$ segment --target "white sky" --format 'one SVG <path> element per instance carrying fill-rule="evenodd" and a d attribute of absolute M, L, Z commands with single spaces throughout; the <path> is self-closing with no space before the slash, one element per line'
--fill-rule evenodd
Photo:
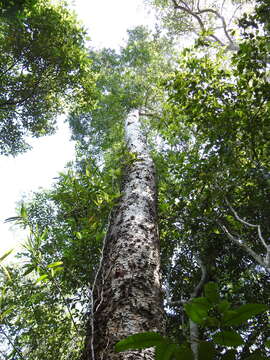
<path fill-rule="evenodd" d="M 59 171 L 63 171 L 67 161 L 72 160 L 74 156 L 74 143 L 69 141 L 70 135 L 67 124 L 60 120 L 59 127 L 59 131 L 53 136 L 30 140 L 33 149 L 24 154 L 15 158 L 0 156 L 0 172 L 1 170 L 0 182 L 0 256 L 6 251 L 12 248 L 18 249 L 19 243 L 25 239 L 25 235 L 21 232 L 10 230 L 12 225 L 3 223 L 5 219 L 16 215 L 15 210 L 16 202 L 20 201 L 23 195 L 37 190 L 41 187 L 48 189 Z M 137 25 L 153 23 L 153 18 L 144 7 L 143 0 L 73 0 L 74 7 L 76 12 L 83 23 L 89 30 L 89 35 L 91 39 L 91 45 L 95 47 L 112 47 L 117 48 L 123 44 L 123 39 L 126 39 L 126 30 Z"/>
<path fill-rule="evenodd" d="M 92 45 L 96 47 L 105 47 L 116 48 L 120 45 L 124 45 L 122 40 L 126 38 L 126 30 L 141 24 L 149 25 L 153 23 L 153 17 L 145 7 L 143 0 L 73 0 L 76 12 L 83 23 L 89 30 L 89 35 L 92 41 Z"/>

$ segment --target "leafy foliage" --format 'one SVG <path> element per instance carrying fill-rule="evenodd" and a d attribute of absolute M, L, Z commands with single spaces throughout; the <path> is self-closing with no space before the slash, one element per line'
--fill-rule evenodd
<path fill-rule="evenodd" d="M 185 310 L 191 320 L 204 326 L 209 326 L 215 328 L 221 328 L 221 330 L 214 333 L 212 339 L 214 343 L 226 347 L 237 347 L 244 344 L 244 340 L 240 334 L 233 330 L 225 330 L 228 326 L 237 325 L 241 325 L 252 317 L 268 309 L 265 305 L 257 304 L 247 304 L 234 309 L 230 310 L 231 304 L 227 302 L 224 308 L 224 302 L 219 297 L 218 290 L 216 284 L 209 282 L 204 286 L 205 297 L 197 298 L 193 299 L 191 303 L 185 305 Z M 118 342 L 115 346 L 117 352 L 128 350 L 143 349 L 151 347 L 155 347 L 155 360 L 186 359 L 193 359 L 193 354 L 186 341 L 179 345 L 168 338 L 164 337 L 157 333 L 147 332 L 133 335 L 132 335 Z M 199 341 L 198 359 L 216 359 L 217 354 L 213 343 L 205 341 Z M 210 314 L 216 312 L 215 318 Z M 225 355 L 230 354 L 228 350 Z M 222 356 L 222 359 L 226 357 Z M 235 359 L 234 355 L 232 358 Z"/>
<path fill-rule="evenodd" d="M 2 15 L 0 30 L 0 82 L 1 86 L 0 107 L 0 152 L 5 155 L 10 154 L 15 155 L 29 148 L 25 140 L 26 136 L 31 135 L 36 137 L 53 133 L 55 126 L 56 116 L 72 105 L 75 96 L 77 103 L 84 104 L 87 98 L 88 105 L 93 104 L 94 93 L 93 86 L 94 82 L 90 67 L 90 63 L 85 46 L 85 31 L 64 5 L 55 5 L 47 1 L 40 0 L 36 1 L 16 2 L 16 7 L 12 6 L 6 7 L 7 11 L 19 11 L 19 16 L 10 17 Z"/>

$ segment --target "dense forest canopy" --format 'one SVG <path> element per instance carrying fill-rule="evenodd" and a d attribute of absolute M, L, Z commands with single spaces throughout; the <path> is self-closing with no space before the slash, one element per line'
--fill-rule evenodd
<path fill-rule="evenodd" d="M 38 192 L 18 209 L 18 216 L 8 219 L 29 230 L 29 236 L 16 264 L 1 266 L 1 319 L 0 338 L 4 345 L 0 352 L 4 359 L 79 359 L 84 347 L 84 341 L 93 313 L 93 291 L 103 252 L 103 241 L 109 226 L 110 215 L 121 199 L 125 175 L 138 159 L 126 146 L 123 123 L 132 110 L 137 110 L 157 172 L 159 229 L 163 299 L 166 316 L 166 334 L 141 334 L 120 345 L 118 350 L 156 346 L 155 359 L 189 359 L 260 360 L 270 356 L 269 330 L 270 216 L 270 98 L 269 68 L 270 8 L 267 0 L 229 2 L 234 18 L 230 22 L 222 12 L 227 2 L 209 2 L 173 0 L 145 1 L 157 10 L 160 20 L 154 32 L 142 27 L 129 30 L 127 44 L 117 52 L 111 49 L 94 50 L 85 48 L 85 33 L 64 3 L 54 5 L 46 1 L 20 1 L 21 6 L 11 7 L 1 0 L 0 46 L 1 50 L 0 146 L 2 154 L 16 154 L 26 150 L 25 135 L 42 136 L 54 130 L 56 113 L 69 109 L 68 121 L 76 144 L 76 158 L 58 178 L 51 190 Z M 184 35 L 195 39 L 192 46 L 178 48 Z"/>
<path fill-rule="evenodd" d="M 30 147 L 24 139 L 29 135 L 37 137 L 47 134 L 51 134 L 54 130 L 57 115 L 62 113 L 72 106 L 75 98 L 77 104 L 86 100 L 90 103 L 93 99 L 93 77 L 91 73 L 90 62 L 85 45 L 86 32 L 79 24 L 74 15 L 63 5 L 56 4 L 46 1 L 18 1 L 14 6 L 8 1 L 3 3 L 1 10 L 1 29 L 0 48 L 1 52 L 0 67 L 1 80 L 0 115 L 0 148 L 1 154 L 14 155 L 23 152 Z"/>

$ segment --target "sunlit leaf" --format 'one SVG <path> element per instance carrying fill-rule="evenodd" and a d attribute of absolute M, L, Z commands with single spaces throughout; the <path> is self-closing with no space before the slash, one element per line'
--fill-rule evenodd
<path fill-rule="evenodd" d="M 59 261 L 52 263 L 46 266 L 49 268 L 53 268 L 63 265 L 63 261 Z"/>
<path fill-rule="evenodd" d="M 3 265 L 1 265 L 1 267 L 3 271 L 7 277 L 11 282 L 12 279 L 10 273 L 7 268 Z"/>
<path fill-rule="evenodd" d="M 3 260 L 7 258 L 13 251 L 15 249 L 11 249 L 9 250 L 3 254 L 0 258 L 0 263 L 4 261 Z"/>
<path fill-rule="evenodd" d="M 35 284 L 36 284 L 40 282 L 46 281 L 48 277 L 48 275 L 46 274 L 41 275 L 36 281 Z"/>

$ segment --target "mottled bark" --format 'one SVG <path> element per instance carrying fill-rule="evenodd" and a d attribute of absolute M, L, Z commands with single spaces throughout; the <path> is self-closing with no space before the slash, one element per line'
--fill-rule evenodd
<path fill-rule="evenodd" d="M 125 126 L 126 134 L 126 140 L 128 151 L 136 156 L 135 160 L 130 162 L 125 170 L 122 187 L 122 195 L 117 207 L 113 210 L 105 242 L 102 262 L 94 291 L 94 319 L 93 324 L 94 332 L 89 336 L 85 359 L 98 360 L 129 360 L 154 359 L 153 349 L 115 353 L 114 348 L 115 343 L 131 334 L 147 331 L 153 331 L 164 332 L 164 322 L 160 282 L 160 275 L 159 242 L 157 225 L 155 168 L 147 147 L 145 138 L 140 129 L 138 112 L 134 111 L 127 117 Z"/>

